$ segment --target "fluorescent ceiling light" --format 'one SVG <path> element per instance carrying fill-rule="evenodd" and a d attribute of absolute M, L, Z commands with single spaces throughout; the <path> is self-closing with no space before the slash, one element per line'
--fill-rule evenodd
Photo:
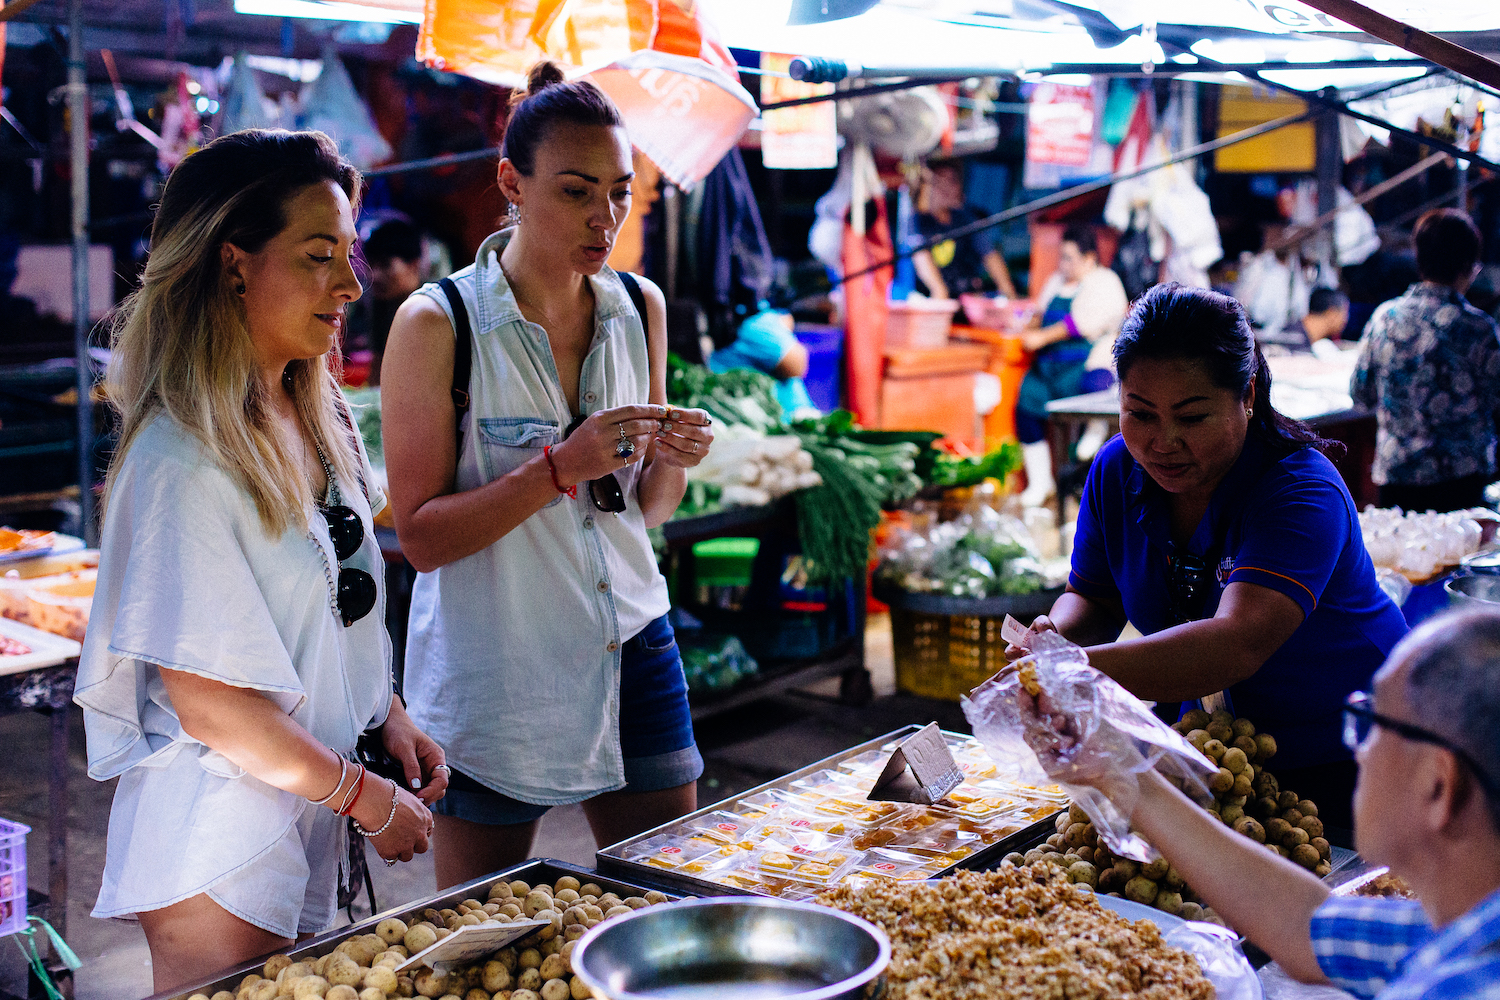
<path fill-rule="evenodd" d="M 284 17 L 400 24 L 420 24 L 422 19 L 421 13 L 395 9 L 384 6 L 366 6 L 358 3 L 333 0 L 235 0 L 234 8 L 237 13 Z"/>

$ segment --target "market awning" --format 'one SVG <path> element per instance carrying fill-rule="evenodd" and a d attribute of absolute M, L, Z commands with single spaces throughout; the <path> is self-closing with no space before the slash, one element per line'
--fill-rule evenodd
<path fill-rule="evenodd" d="M 690 2 L 661 0 L 429 0 L 416 54 L 430 65 L 503 85 L 519 85 L 530 65 L 543 58 L 554 59 L 572 75 L 589 77 L 612 97 L 623 113 L 634 144 L 675 184 L 688 187 L 703 178 L 740 138 L 758 111 L 753 98 L 739 85 L 732 56 Z"/>
<path fill-rule="evenodd" d="M 657 51 L 638 51 L 586 75 L 614 100 L 626 120 L 632 143 L 656 164 L 666 178 L 680 187 L 688 187 L 705 177 L 735 144 L 758 113 L 754 99 L 729 74 L 701 60 Z"/>

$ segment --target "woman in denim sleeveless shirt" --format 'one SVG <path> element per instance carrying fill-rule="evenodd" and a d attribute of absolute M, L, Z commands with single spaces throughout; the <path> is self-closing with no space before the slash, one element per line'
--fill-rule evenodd
<path fill-rule="evenodd" d="M 645 531 L 668 520 L 685 493 L 685 469 L 701 461 L 714 439 L 707 413 L 666 407 L 666 309 L 659 289 L 641 278 L 645 317 L 606 260 L 630 206 L 631 146 L 615 106 L 590 83 L 565 83 L 555 65 L 539 64 L 508 122 L 498 179 L 515 223 L 486 239 L 471 266 L 451 276 L 462 311 L 436 286 L 425 286 L 401 307 L 393 325 L 382 376 L 385 446 L 397 529 L 406 558 L 421 572 L 414 588 L 405 678 L 411 711 L 444 745 L 454 771 L 446 805 L 438 806 L 435 848 L 438 885 L 454 885 L 527 858 L 541 816 L 553 805 L 581 802 L 600 845 L 613 843 L 694 809 L 702 762 L 693 739 L 681 662 L 667 617 L 668 597 Z M 471 346 L 470 406 L 455 441 L 455 332 L 468 327 Z"/>

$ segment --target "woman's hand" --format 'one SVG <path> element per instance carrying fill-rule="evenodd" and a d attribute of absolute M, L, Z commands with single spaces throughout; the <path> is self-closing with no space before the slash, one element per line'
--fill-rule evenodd
<path fill-rule="evenodd" d="M 1036 617 L 1028 630 L 1028 636 L 1033 636 L 1046 631 L 1058 632 L 1059 630 L 1048 615 L 1041 615 Z M 1005 655 L 1008 661 L 1014 661 L 1029 654 L 1029 649 L 1013 644 L 1008 644 L 1005 650 Z"/>
<path fill-rule="evenodd" d="M 448 773 L 443 749 L 413 723 L 399 698 L 393 698 L 390 710 L 382 729 L 383 744 L 391 757 L 401 763 L 409 787 L 418 790 L 417 795 L 423 803 L 429 806 L 444 796 L 448 783 Z"/>
<path fill-rule="evenodd" d="M 634 404 L 597 411 L 590 415 L 562 442 L 552 447 L 551 454 L 560 483 L 565 487 L 600 478 L 644 460 L 648 446 L 660 431 L 669 410 L 665 406 L 653 404 Z M 623 457 L 618 453 L 623 439 L 632 445 L 631 454 Z"/>
<path fill-rule="evenodd" d="M 389 862 L 411 860 L 414 855 L 427 852 L 434 821 L 425 803 L 393 782 L 368 772 L 365 777 L 365 786 L 351 815 L 364 831 L 384 830 L 380 834 L 368 838 L 381 858 Z"/>
<path fill-rule="evenodd" d="M 671 409 L 660 423 L 655 439 L 656 447 L 653 460 L 684 469 L 698 465 L 708 453 L 714 439 L 711 416 L 703 409 Z"/>

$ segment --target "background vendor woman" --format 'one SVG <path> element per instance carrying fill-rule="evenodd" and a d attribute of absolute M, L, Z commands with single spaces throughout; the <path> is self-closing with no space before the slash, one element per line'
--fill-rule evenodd
<path fill-rule="evenodd" d="M 1154 287 L 1136 304 L 1119 335 L 1114 355 L 1121 382 L 1121 435 L 1104 446 L 1093 464 L 1084 491 L 1067 590 L 1032 629 L 1054 629 L 1088 649 L 1091 663 L 1143 699 L 1173 704 L 1226 690 L 1236 713 L 1278 741 L 1276 772 L 1283 786 L 1319 803 L 1326 823 L 1348 830 L 1356 767 L 1341 741 L 1340 715 L 1346 695 L 1363 687 L 1407 629 L 1402 614 L 1377 584 L 1351 495 L 1310 430 L 1276 413 L 1269 403 L 1270 375 L 1239 303 L 1220 293 L 1170 284 Z M 1143 637 L 1119 640 L 1127 620 Z"/>
<path fill-rule="evenodd" d="M 1057 267 L 1035 299 L 1040 309 L 1021 336 L 1024 348 L 1035 353 L 1016 400 L 1016 430 L 1024 449 L 1028 486 L 1022 501 L 1028 505 L 1039 505 L 1052 491 L 1053 481 L 1049 448 L 1044 439 L 1049 401 L 1107 388 L 1113 383 L 1109 352 L 1129 304 L 1118 275 L 1099 264 L 1093 227 L 1076 223 L 1064 230 Z M 1096 451 L 1105 436 L 1102 423 L 1090 436 Z"/>
<path fill-rule="evenodd" d="M 913 257 L 914 266 L 930 297 L 936 299 L 955 299 L 962 293 L 997 291 L 1007 298 L 1016 298 L 1016 291 L 1011 276 L 991 230 L 981 230 L 956 239 L 944 239 L 929 249 L 918 251 Z M 926 240 L 977 221 L 984 215 L 966 203 L 962 162 L 950 161 L 930 165 L 928 181 L 923 190 L 917 221 L 919 233 Z"/>

